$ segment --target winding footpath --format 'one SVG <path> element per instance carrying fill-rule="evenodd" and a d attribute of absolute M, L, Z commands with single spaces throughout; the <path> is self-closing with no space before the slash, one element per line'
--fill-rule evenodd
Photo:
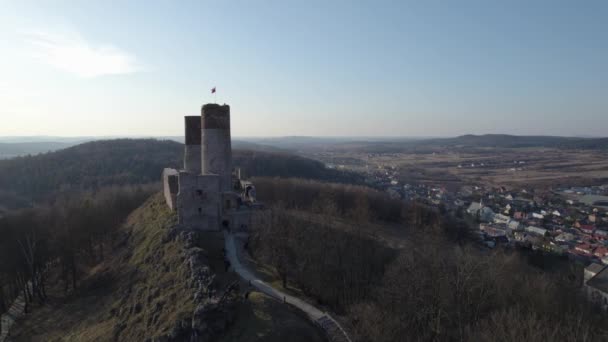
<path fill-rule="evenodd" d="M 344 330 L 335 319 L 332 318 L 329 314 L 322 311 L 304 301 L 276 289 L 256 277 L 253 273 L 240 263 L 237 254 L 237 249 L 234 235 L 224 231 L 225 242 L 225 246 L 227 257 L 234 271 L 253 286 L 261 292 L 280 301 L 294 306 L 306 314 L 311 321 L 323 329 L 332 342 L 352 342 Z"/>
<path fill-rule="evenodd" d="M 0 321 L 1 327 L 0 342 L 10 341 L 9 336 L 10 329 L 15 322 L 17 318 L 21 317 L 24 313 L 25 307 L 25 303 L 23 299 L 23 295 L 20 295 L 13 303 L 7 312 L 1 315 Z"/>

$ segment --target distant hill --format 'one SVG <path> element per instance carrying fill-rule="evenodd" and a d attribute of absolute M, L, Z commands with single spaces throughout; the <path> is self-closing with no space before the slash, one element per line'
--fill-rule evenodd
<path fill-rule="evenodd" d="M 78 137 L 71 138 L 61 137 L 33 137 L 26 136 L 22 137 L 0 137 L 0 159 L 7 159 L 21 156 L 32 155 L 55 151 L 91 141 L 127 139 L 140 140 L 151 139 L 162 140 L 171 140 L 180 143 L 184 143 L 184 138 L 176 136 L 156 137 Z M 232 145 L 234 149 L 241 149 L 257 151 L 278 152 L 285 152 L 289 150 L 268 144 L 260 144 L 246 140 L 236 139 L 232 139 Z"/>
<path fill-rule="evenodd" d="M 30 156 L 19 157 L 0 161 L 0 209 L 29 206 L 33 202 L 49 198 L 58 193 L 93 189 L 115 185 L 142 184 L 160 181 L 161 170 L 166 167 L 179 168 L 182 164 L 183 145 L 174 141 L 147 139 L 119 139 L 89 142 L 53 152 Z M 297 177 L 338 182 L 355 182 L 359 179 L 354 175 L 326 168 L 323 163 L 309 159 L 283 153 L 234 150 L 233 155 L 234 166 L 242 168 L 245 175 L 252 176 L 285 177 Z"/>
<path fill-rule="evenodd" d="M 401 152 L 412 153 L 427 153 L 446 148 L 530 148 L 584 149 L 589 150 L 608 150 L 608 138 L 557 137 L 553 136 L 525 136 L 494 134 L 486 135 L 466 135 L 450 138 L 434 138 L 401 140 L 397 139 L 389 140 L 355 140 L 315 145 L 311 143 L 307 144 L 306 152 L 331 151 L 353 151 L 369 153 L 397 153 Z"/>
<path fill-rule="evenodd" d="M 322 151 L 353 151 L 371 153 L 379 153 L 418 152 L 425 153 L 438 148 L 483 148 L 487 147 L 502 148 L 525 148 L 529 147 L 550 148 L 608 150 L 608 138 L 567 137 L 551 136 L 524 136 L 500 134 L 487 134 L 485 135 L 466 135 L 447 138 L 375 137 L 301 137 L 247 138 L 246 141 L 254 142 L 256 146 L 266 146 L 284 149 L 306 154 Z"/>
<path fill-rule="evenodd" d="M 47 142 L 26 142 L 4 143 L 0 143 L 0 159 L 5 159 L 29 154 L 33 155 L 57 150 L 69 147 L 75 143 L 63 142 L 45 141 Z"/>

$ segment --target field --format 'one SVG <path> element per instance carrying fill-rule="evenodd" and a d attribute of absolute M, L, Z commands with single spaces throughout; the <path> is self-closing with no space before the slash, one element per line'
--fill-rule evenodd
<path fill-rule="evenodd" d="M 467 184 L 475 184 L 495 186 L 530 186 L 545 187 L 564 185 L 588 185 L 608 182 L 608 152 L 596 150 L 581 150 L 534 147 L 534 148 L 435 148 L 431 150 L 382 153 L 369 153 L 352 150 L 339 150 L 307 153 L 311 157 L 316 158 L 339 168 L 355 170 L 378 176 L 388 173 L 402 183 L 421 183 L 451 187 L 457 187 Z"/>

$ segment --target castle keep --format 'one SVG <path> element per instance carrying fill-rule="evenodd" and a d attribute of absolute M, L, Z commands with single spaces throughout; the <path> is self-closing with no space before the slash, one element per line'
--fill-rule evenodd
<path fill-rule="evenodd" d="M 223 228 L 233 231 L 244 231 L 251 225 L 254 213 L 262 207 L 255 201 L 255 188 L 251 183 L 240 179 L 240 172 L 233 173 L 230 125 L 230 109 L 229 105 L 207 104 L 202 107 L 200 116 L 185 116 L 185 127 L 184 167 L 180 170 L 165 168 L 162 175 L 164 196 L 169 207 L 177 211 L 179 224 L 195 229 L 207 231 L 217 231 Z"/>

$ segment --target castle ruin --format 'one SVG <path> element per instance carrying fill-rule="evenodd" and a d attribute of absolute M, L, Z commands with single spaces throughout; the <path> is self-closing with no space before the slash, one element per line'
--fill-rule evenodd
<path fill-rule="evenodd" d="M 184 168 L 180 170 L 165 168 L 162 175 L 164 196 L 168 206 L 177 212 L 179 224 L 193 229 L 205 231 L 218 231 L 223 228 L 234 232 L 245 231 L 251 226 L 254 213 L 262 208 L 255 198 L 255 187 L 249 182 L 241 179 L 239 170 L 233 173 L 230 122 L 230 107 L 225 104 L 204 104 L 200 116 L 185 116 Z"/>

